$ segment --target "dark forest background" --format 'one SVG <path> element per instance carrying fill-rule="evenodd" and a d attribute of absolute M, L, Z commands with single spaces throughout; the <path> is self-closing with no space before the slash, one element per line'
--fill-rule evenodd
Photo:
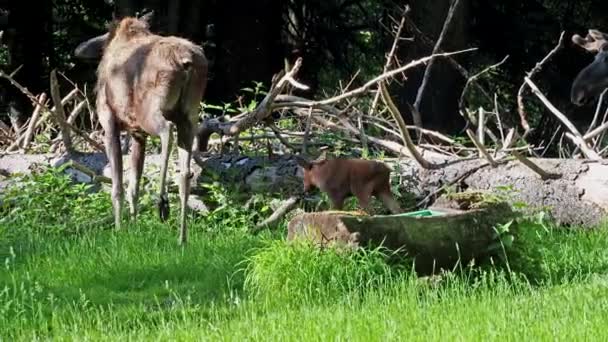
<path fill-rule="evenodd" d="M 95 64 L 74 60 L 72 53 L 79 43 L 105 31 L 105 26 L 113 16 L 135 15 L 148 8 L 155 11 L 153 31 L 186 37 L 203 46 L 212 64 L 206 102 L 219 104 L 234 101 L 243 87 L 250 86 L 254 80 L 268 86 L 273 74 L 282 69 L 285 57 L 291 61 L 301 55 L 305 61 L 299 74 L 302 81 L 312 87 L 307 97 L 324 96 L 335 91 L 340 81 L 346 82 L 360 69 L 355 83 L 361 83 L 382 71 L 385 56 L 393 41 L 390 17 L 398 19 L 404 6 L 410 4 L 412 18 L 421 31 L 434 41 L 440 33 L 450 4 L 450 0 L 220 0 L 117 0 L 113 1 L 89 0 L 0 0 L 0 30 L 4 31 L 3 44 L 0 50 L 0 68 L 8 73 L 23 64 L 15 79 L 37 94 L 48 89 L 50 70 L 57 68 L 80 85 L 87 83 L 90 90 L 95 78 Z M 566 45 L 535 79 L 555 104 L 580 125 L 590 121 L 591 107 L 577 108 L 569 103 L 569 88 L 576 73 L 592 59 L 591 55 L 573 46 L 570 40 L 572 33 L 584 34 L 588 28 L 608 30 L 608 2 L 604 0 L 499 0 L 462 0 L 442 49 L 448 51 L 478 46 L 479 51 L 456 57 L 472 74 L 510 55 L 498 71 L 487 75 L 480 81 L 491 91 L 497 93 L 507 122 L 517 125 L 516 94 L 525 74 L 555 46 L 561 31 L 566 31 Z M 458 111 L 458 100 L 466 80 L 446 61 L 438 60 L 420 108 L 424 126 L 450 134 L 459 133 L 465 125 Z M 7 120 L 11 117 L 24 120 L 31 114 L 31 102 L 3 80 L 0 84 L 0 119 Z M 391 90 L 404 113 L 408 113 L 407 103 L 413 103 L 425 69 L 419 68 L 409 74 L 406 82 L 394 82 Z M 397 55 L 402 63 L 430 54 L 433 47 L 415 39 L 401 41 Z M 555 130 L 557 122 L 541 107 L 531 110 L 531 122 L 538 140 Z M 414 36 L 407 29 L 403 37 Z"/>

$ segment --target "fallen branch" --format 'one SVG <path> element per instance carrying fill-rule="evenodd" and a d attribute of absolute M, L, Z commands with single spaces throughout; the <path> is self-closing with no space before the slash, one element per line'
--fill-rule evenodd
<path fill-rule="evenodd" d="M 551 173 L 544 170 L 537 165 L 529 159 L 525 157 L 517 151 L 511 151 L 511 154 L 523 164 L 529 168 L 536 173 L 539 174 L 542 180 L 554 179 L 558 179 L 562 177 L 562 175 L 557 173 Z"/>
<path fill-rule="evenodd" d="M 279 220 L 280 220 L 288 213 L 293 209 L 294 209 L 301 199 L 301 196 L 292 196 L 286 200 L 274 211 L 272 215 L 265 220 L 257 224 L 255 228 L 252 229 L 252 233 L 256 233 L 264 228 L 268 227 L 272 227 L 277 224 Z"/>
<path fill-rule="evenodd" d="M 565 126 L 569 129 L 573 136 L 573 140 L 578 145 L 585 156 L 590 159 L 594 160 L 601 159 L 599 155 L 589 147 L 576 127 L 568 120 L 566 116 L 557 109 L 542 93 L 535 84 L 531 81 L 529 77 L 524 77 L 525 81 L 533 92 L 545 105 Z"/>
<path fill-rule="evenodd" d="M 293 82 L 290 82 L 300 69 L 302 62 L 302 58 L 298 58 L 290 71 L 286 73 L 275 83 L 273 85 L 268 93 L 257 108 L 253 111 L 247 114 L 241 119 L 232 125 L 229 130 L 229 135 L 235 135 L 242 131 L 251 127 L 256 123 L 263 120 L 271 114 L 272 108 L 272 104 L 277 95 L 281 93 L 286 85 L 290 83 L 295 86 Z"/>

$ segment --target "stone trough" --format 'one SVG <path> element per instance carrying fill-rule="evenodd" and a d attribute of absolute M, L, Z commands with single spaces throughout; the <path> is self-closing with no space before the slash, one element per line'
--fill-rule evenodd
<path fill-rule="evenodd" d="M 376 246 L 381 244 L 391 250 L 403 251 L 415 259 L 417 270 L 433 271 L 442 268 L 452 268 L 459 261 L 466 263 L 475 258 L 496 252 L 496 244 L 499 240 L 499 232 L 496 228 L 511 222 L 510 228 L 514 228 L 516 214 L 507 203 L 499 202 L 471 206 L 460 201 L 438 201 L 438 205 L 423 211 L 393 215 L 385 215 L 369 216 L 359 212 L 331 211 L 312 213 L 303 213 L 295 216 L 288 224 L 288 240 L 302 238 L 310 240 L 321 245 L 336 244 L 355 246 Z"/>

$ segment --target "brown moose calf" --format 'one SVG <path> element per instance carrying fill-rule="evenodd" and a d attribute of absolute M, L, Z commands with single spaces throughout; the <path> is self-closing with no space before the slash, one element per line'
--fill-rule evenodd
<path fill-rule="evenodd" d="M 372 195 L 380 199 L 394 215 L 402 212 L 401 208 L 392 195 L 390 188 L 390 169 L 384 164 L 380 162 L 361 159 L 324 159 L 312 161 L 297 157 L 298 164 L 303 168 L 304 176 L 304 191 L 308 192 L 313 186 L 328 194 L 334 209 L 341 210 L 345 199 L 354 195 L 357 199 L 360 205 L 366 212 L 370 213 L 370 199 Z"/>

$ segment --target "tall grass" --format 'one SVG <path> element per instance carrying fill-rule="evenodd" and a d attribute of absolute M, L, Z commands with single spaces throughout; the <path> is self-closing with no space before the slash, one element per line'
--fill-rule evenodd
<path fill-rule="evenodd" d="M 139 222 L 120 232 L 111 230 L 111 221 L 99 224 L 100 219 L 111 215 L 108 195 L 73 185 L 59 174 L 47 173 L 35 177 L 4 193 L 0 210 L 0 340 L 58 339 L 63 340 L 251 340 L 465 340 L 606 340 L 605 328 L 608 305 L 606 269 L 608 265 L 608 233 L 604 230 L 564 229 L 533 221 L 522 222 L 504 260 L 422 278 L 415 276 L 408 261 L 395 265 L 387 251 L 320 249 L 305 243 L 283 241 L 283 231 L 255 236 L 246 232 L 252 223 L 251 214 L 234 203 L 225 202 L 209 215 L 191 218 L 191 243 L 183 249 L 176 242 L 175 221 L 164 225 L 157 220 L 153 198 L 145 198 Z M 215 195 L 228 202 L 227 196 Z"/>

